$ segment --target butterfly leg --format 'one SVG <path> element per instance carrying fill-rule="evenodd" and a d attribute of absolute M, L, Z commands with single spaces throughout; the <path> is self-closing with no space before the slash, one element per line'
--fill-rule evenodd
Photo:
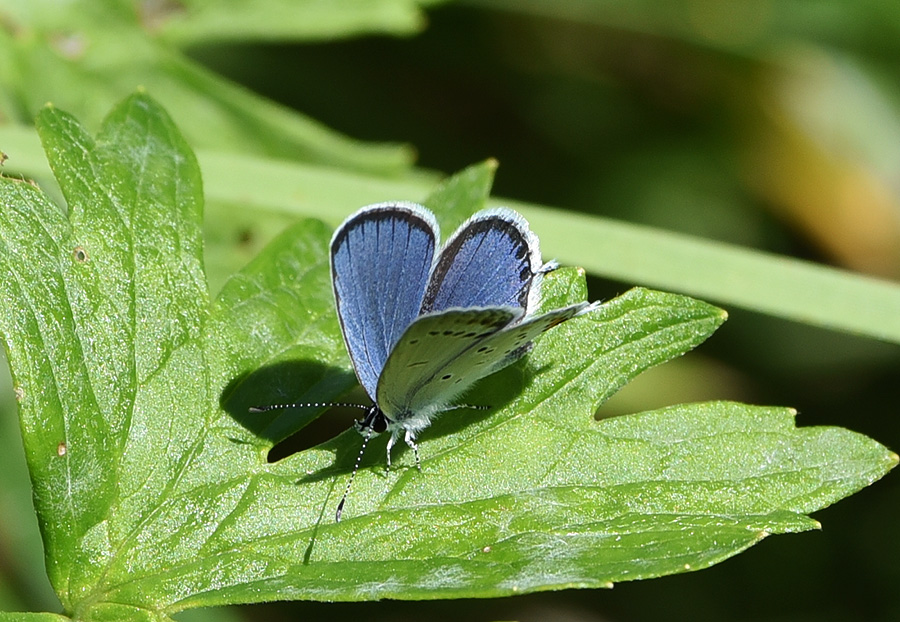
<path fill-rule="evenodd" d="M 417 443 L 416 445 L 414 433 L 408 429 L 405 433 L 404 439 L 406 443 L 414 452 L 417 469 L 421 471 L 420 462 Z M 387 444 L 387 468 L 389 471 L 391 464 L 391 451 L 399 436 L 399 428 L 393 432 Z"/>
<path fill-rule="evenodd" d="M 386 456 L 386 461 L 387 465 L 386 470 L 390 470 L 391 464 L 391 451 L 398 437 L 398 431 L 395 430 L 391 435 L 387 443 Z"/>
<path fill-rule="evenodd" d="M 414 433 L 410 430 L 407 430 L 404 439 L 407 445 L 414 451 L 416 466 L 419 471 L 421 471 L 420 459 L 419 456 L 418 447 L 415 441 Z"/>

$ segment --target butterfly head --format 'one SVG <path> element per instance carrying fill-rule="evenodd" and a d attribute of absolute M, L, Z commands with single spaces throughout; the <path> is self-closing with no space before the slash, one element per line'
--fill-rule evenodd
<path fill-rule="evenodd" d="M 377 435 L 386 431 L 390 422 L 381 409 L 376 405 L 372 405 L 368 410 L 362 420 L 356 420 L 353 425 L 359 433 L 368 438 Z"/>

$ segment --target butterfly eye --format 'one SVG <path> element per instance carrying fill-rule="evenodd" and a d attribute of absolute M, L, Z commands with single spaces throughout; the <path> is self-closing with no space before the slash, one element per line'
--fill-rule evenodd
<path fill-rule="evenodd" d="M 386 417 L 381 413 L 379 412 L 377 416 L 371 422 L 371 428 L 375 433 L 380 434 L 386 431 L 388 424 Z"/>

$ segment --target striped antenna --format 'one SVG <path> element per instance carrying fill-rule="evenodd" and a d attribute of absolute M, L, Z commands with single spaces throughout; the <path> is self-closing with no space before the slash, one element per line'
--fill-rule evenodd
<path fill-rule="evenodd" d="M 373 434 L 373 429 L 367 426 L 364 436 L 362 444 L 356 460 L 349 480 L 342 497 L 337 507 L 335 517 L 335 522 L 340 522 L 341 517 L 344 505 L 352 486 L 356 474 L 360 466 L 362 458 L 368 443 Z"/>
<path fill-rule="evenodd" d="M 267 411 L 294 408 L 304 408 L 309 407 L 313 408 L 326 407 L 351 407 L 365 410 L 369 410 L 370 407 L 361 404 L 337 402 L 328 402 L 324 403 L 300 403 L 278 404 L 263 406 L 249 407 L 249 412 L 254 413 L 262 413 Z"/>
<path fill-rule="evenodd" d="M 323 403 L 302 403 L 276 404 L 249 408 L 250 413 L 261 413 L 273 410 L 310 407 L 314 408 L 325 407 L 350 407 L 365 410 L 369 413 L 362 423 L 357 422 L 357 426 L 360 431 L 364 430 L 363 441 L 353 468 L 351 475 L 340 502 L 337 507 L 335 517 L 336 522 L 340 521 L 344 505 L 352 486 L 356 474 L 360 466 L 365 449 L 374 432 L 373 428 L 370 422 L 373 416 L 379 412 L 376 407 L 353 403 L 337 402 L 327 402 Z"/>

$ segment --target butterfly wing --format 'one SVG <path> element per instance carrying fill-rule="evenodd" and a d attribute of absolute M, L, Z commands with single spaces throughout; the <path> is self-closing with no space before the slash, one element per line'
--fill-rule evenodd
<path fill-rule="evenodd" d="M 533 312 L 539 301 L 539 283 L 543 268 L 538 239 L 530 230 L 527 222 L 516 212 L 504 208 L 481 210 L 462 225 L 443 247 L 433 270 L 422 307 L 423 313 L 453 308 L 496 307 L 508 306 L 522 308 L 526 315 Z"/>
<path fill-rule="evenodd" d="M 432 413 L 442 410 L 449 398 L 440 403 L 423 404 L 413 398 L 421 393 L 424 386 L 434 382 L 443 387 L 447 382 L 440 379 L 440 372 L 474 346 L 521 318 L 523 310 L 510 307 L 494 308 L 454 309 L 422 316 L 410 325 L 396 345 L 388 359 L 378 385 L 377 404 L 389 418 L 396 421 L 408 416 L 415 401 L 420 414 L 426 408 Z M 477 374 L 477 367 L 471 371 Z"/>
<path fill-rule="evenodd" d="M 522 313 L 521 309 L 509 308 L 455 309 L 420 317 L 404 333 L 387 360 L 377 389 L 377 403 L 388 417 L 403 426 L 405 418 L 414 421 L 410 424 L 420 430 L 433 415 L 448 408 L 454 400 L 479 380 L 514 362 L 527 352 L 533 339 L 554 326 L 592 309 L 594 305 L 580 303 L 517 322 Z"/>
<path fill-rule="evenodd" d="M 384 203 L 365 207 L 349 217 L 335 232 L 331 242 L 331 266 L 336 308 L 346 346 L 361 385 L 374 400 L 378 380 L 388 356 L 399 338 L 419 313 L 434 259 L 435 249 L 439 236 L 437 223 L 430 212 L 413 203 Z"/>

